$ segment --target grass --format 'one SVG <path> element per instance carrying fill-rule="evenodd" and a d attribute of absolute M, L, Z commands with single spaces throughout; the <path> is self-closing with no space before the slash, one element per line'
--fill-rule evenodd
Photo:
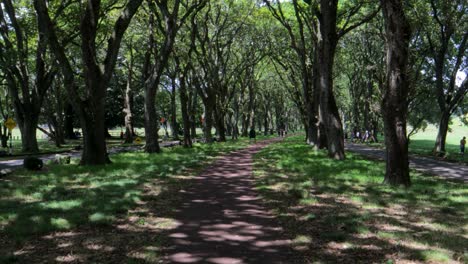
<path fill-rule="evenodd" d="M 113 164 L 102 166 L 50 165 L 42 172 L 30 172 L 19 170 L 9 177 L 0 180 L 0 263 L 9 262 L 35 263 L 61 261 L 79 261 L 101 263 L 113 263 L 105 253 L 107 248 L 117 263 L 127 258 L 128 262 L 157 259 L 157 249 L 164 240 L 160 232 L 175 225 L 170 216 L 175 207 L 177 198 L 175 194 L 182 188 L 186 180 L 219 154 L 244 147 L 249 143 L 247 139 L 242 140 L 206 145 L 197 144 L 191 150 L 180 147 L 164 149 L 163 153 L 150 155 L 142 152 L 124 153 L 111 156 Z M 129 251 L 115 252 L 115 248 L 128 248 Z M 102 255 L 101 259 L 95 259 L 97 252 Z M 90 244 L 83 248 L 85 242 Z"/>
<path fill-rule="evenodd" d="M 443 159 L 447 161 L 456 162 L 461 162 L 468 165 L 468 155 L 466 152 L 463 160 L 460 154 L 460 141 L 464 136 L 468 138 L 468 127 L 456 119 L 454 119 L 452 124 L 449 129 L 446 140 L 446 151 Z M 429 157 L 434 157 L 433 151 L 435 143 L 436 138 L 438 133 L 438 128 L 433 125 L 429 125 L 424 131 L 422 130 L 417 133 L 411 137 L 409 147 L 409 153 Z M 377 147 L 383 148 L 384 146 L 383 138 L 379 138 L 379 143 L 370 144 Z"/>
<path fill-rule="evenodd" d="M 438 128 L 432 125 L 427 127 L 424 131 L 419 132 L 412 137 L 410 142 L 409 149 L 410 153 L 416 154 L 424 156 L 433 156 L 432 152 L 438 132 Z M 454 122 L 450 127 L 449 132 L 446 139 L 446 152 L 444 158 L 449 161 L 461 161 L 460 148 L 459 149 L 461 137 L 468 137 L 468 126 L 467 126 L 460 122 Z M 468 154 L 465 154 L 464 162 L 468 164 Z"/>
<path fill-rule="evenodd" d="M 54 153 L 68 152 L 72 150 L 77 146 L 82 145 L 82 140 L 66 140 L 66 143 L 59 147 L 56 146 L 54 141 L 49 140 L 45 134 L 41 131 L 37 129 L 37 138 L 39 150 L 39 154 Z M 119 128 L 115 128 L 108 131 L 111 134 L 112 138 L 106 140 L 108 147 L 123 146 L 129 146 L 138 145 L 143 146 L 145 142 L 144 133 L 144 128 L 136 128 L 135 131 L 137 135 L 140 135 L 142 142 L 138 144 L 137 143 L 129 144 L 124 144 L 123 140 L 119 139 L 121 130 Z M 34 155 L 38 153 L 23 152 L 22 149 L 21 135 L 19 129 L 14 129 L 12 134 L 13 136 L 12 144 L 13 150 L 13 156 L 19 156 Z M 161 127 L 158 133 L 161 140 L 170 141 L 172 138 L 165 139 L 165 130 Z M 203 132 L 200 128 L 196 128 L 198 137 L 202 136 Z M 7 160 L 12 157 L 0 157 L 0 161 L 3 160 Z M 8 152 L 8 148 L 4 149 L 0 149 L 1 150 Z M 170 128 L 168 131 L 169 135 L 171 133 Z M 8 141 L 8 146 L 10 145 L 10 141 Z M 184 136 L 180 136 L 181 140 Z M 215 132 L 213 129 L 213 136 Z M 258 138 L 264 138 L 263 136 Z"/>
<path fill-rule="evenodd" d="M 413 185 L 409 189 L 395 188 L 381 184 L 385 170 L 384 163 L 365 159 L 348 152 L 346 161 L 335 161 L 328 159 L 325 152 L 315 151 L 303 143 L 303 136 L 297 136 L 269 146 L 255 156 L 255 175 L 257 182 L 257 188 L 286 230 L 298 250 L 302 250 L 311 261 L 322 261 L 326 263 L 405 263 L 409 262 L 452 263 L 468 263 L 468 254 L 466 246 L 468 242 L 468 188 L 462 183 L 422 175 L 416 172 L 411 173 Z"/>

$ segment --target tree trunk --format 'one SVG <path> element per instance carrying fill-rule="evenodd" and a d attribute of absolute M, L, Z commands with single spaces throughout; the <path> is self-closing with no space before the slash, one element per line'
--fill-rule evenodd
<path fill-rule="evenodd" d="M 446 139 L 449 126 L 450 116 L 451 116 L 450 112 L 443 112 L 441 116 L 439 124 L 438 134 L 436 140 L 434 151 L 437 155 L 438 153 L 443 154 L 446 150 Z"/>
<path fill-rule="evenodd" d="M 411 37 L 411 31 L 410 26 L 405 17 L 401 0 L 381 0 L 382 9 L 385 22 L 386 38 L 387 64 L 387 69 L 385 91 L 383 101 L 383 110 L 385 130 L 385 141 L 387 152 L 385 182 L 392 185 L 399 185 L 410 186 L 408 152 L 408 143 L 406 129 L 406 119 L 408 106 L 407 97 L 409 88 L 408 75 L 408 61 L 409 41 Z"/>
<path fill-rule="evenodd" d="M 191 93 L 191 107 L 187 108 L 189 109 L 190 123 L 190 130 L 191 138 L 194 139 L 197 137 L 196 130 L 198 120 L 196 115 L 198 99 L 197 101 L 197 93 L 193 91 Z"/>
<path fill-rule="evenodd" d="M 156 111 L 155 104 L 156 89 L 151 87 L 145 89 L 145 106 L 144 104 L 145 110 L 144 116 L 145 124 L 145 141 L 146 139 L 145 151 L 148 153 L 158 153 L 161 151 L 158 140 L 159 139 L 158 130 L 159 130 L 158 125 L 158 120 Z"/>
<path fill-rule="evenodd" d="M 315 123 L 311 126 L 315 126 L 315 130 L 308 127 L 308 132 L 313 134 L 309 137 L 316 142 L 315 149 L 323 149 L 327 147 L 327 142 L 326 131 L 324 125 L 323 116 L 320 108 L 321 104 L 321 95 L 320 72 L 320 67 L 319 63 L 320 53 L 320 48 L 317 42 L 315 47 L 316 51 L 315 51 L 313 71 L 313 93 L 314 105 L 313 112 L 315 116 Z"/>
<path fill-rule="evenodd" d="M 320 143 L 319 144 L 318 137 L 317 119 L 318 113 L 318 108 L 320 97 L 316 93 L 316 91 L 321 91 L 319 90 L 318 75 L 319 73 L 318 54 L 315 54 L 314 59 L 314 64 L 312 70 L 312 77 L 308 67 L 306 61 L 300 62 L 305 65 L 301 66 L 306 69 L 303 72 L 302 80 L 304 103 L 304 107 L 306 112 L 307 124 L 307 137 L 306 139 L 308 144 L 314 147 L 318 147 Z M 317 47 L 314 48 L 319 52 L 318 51 Z"/>
<path fill-rule="evenodd" d="M 268 134 L 269 123 L 268 116 L 268 111 L 266 110 L 264 114 L 264 136 L 267 136 Z"/>
<path fill-rule="evenodd" d="M 94 100 L 90 103 L 89 101 L 86 102 L 94 105 L 87 105 L 82 107 L 82 111 L 79 112 L 83 135 L 83 151 L 80 164 L 85 165 L 98 165 L 110 163 L 107 151 L 105 136 L 106 130 L 104 119 L 105 120 L 104 96 L 100 98 L 102 99 Z M 89 110 L 92 107 L 94 111 Z"/>
<path fill-rule="evenodd" d="M 337 42 L 336 24 L 337 10 L 337 0 L 331 1 L 325 0 L 321 0 L 322 19 L 320 25 L 320 31 L 322 38 L 319 44 L 319 64 L 320 90 L 321 94 L 320 99 L 320 109 L 323 115 L 323 119 L 327 137 L 327 145 L 329 157 L 339 160 L 345 159 L 344 144 L 344 135 L 341 121 L 335 99 L 333 89 L 333 65 Z"/>
<path fill-rule="evenodd" d="M 205 103 L 205 116 L 204 133 L 205 141 L 208 143 L 212 143 L 213 139 L 212 140 L 212 135 L 211 131 L 213 126 L 213 106 L 210 102 L 206 102 L 208 103 Z"/>
<path fill-rule="evenodd" d="M 250 112 L 246 113 L 248 114 L 243 113 L 242 116 L 242 121 L 241 119 L 242 124 L 241 137 L 247 137 L 248 135 L 248 125 L 250 118 Z"/>
<path fill-rule="evenodd" d="M 22 139 L 21 141 L 22 143 L 22 152 L 31 153 L 37 153 L 39 150 L 37 140 L 37 135 L 38 115 L 33 114 L 29 114 L 29 116 L 25 116 L 23 123 L 19 125 Z"/>
<path fill-rule="evenodd" d="M 133 57 L 130 58 L 130 63 L 128 69 L 127 83 L 124 98 L 124 111 L 123 111 L 125 115 L 124 119 L 125 127 L 125 139 L 124 143 L 125 143 L 129 144 L 133 142 L 134 129 L 133 124 L 133 115 L 132 111 L 133 105 L 133 93 L 132 89 L 133 79 Z"/>
<path fill-rule="evenodd" d="M 225 118 L 224 114 L 220 111 L 216 111 L 214 112 L 216 127 L 218 134 L 218 141 L 221 142 L 226 142 L 226 135 Z"/>
<path fill-rule="evenodd" d="M 68 103 L 65 110 L 65 131 L 64 131 L 66 140 L 67 139 L 77 139 L 77 138 L 74 132 L 73 121 L 75 115 L 73 107 L 70 103 Z"/>
<path fill-rule="evenodd" d="M 171 101 L 171 128 L 172 136 L 174 140 L 178 140 L 179 138 L 178 132 L 179 134 L 177 123 L 177 115 L 176 96 L 176 82 L 175 78 L 172 78 L 172 82 Z"/>
<path fill-rule="evenodd" d="M 58 123 L 60 122 L 57 120 L 61 118 L 60 116 L 56 117 L 52 114 L 49 113 L 48 123 L 49 131 L 52 132 L 48 134 L 51 134 L 47 136 L 54 140 L 56 147 L 60 148 L 62 144 L 66 144 L 65 143 L 63 135 L 62 125 Z"/>
<path fill-rule="evenodd" d="M 190 134 L 190 123 L 188 109 L 188 98 L 187 94 L 185 78 L 185 74 L 181 74 L 180 78 L 180 89 L 179 93 L 181 106 L 181 110 L 183 123 L 183 128 L 184 140 L 183 146 L 186 147 L 192 147 L 192 142 Z"/>

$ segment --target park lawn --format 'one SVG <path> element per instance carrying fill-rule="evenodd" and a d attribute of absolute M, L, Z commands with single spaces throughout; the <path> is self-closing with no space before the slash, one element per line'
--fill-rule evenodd
<path fill-rule="evenodd" d="M 257 188 L 265 200 L 266 204 L 277 217 L 294 243 L 296 249 L 304 252 L 312 263 L 370 263 L 468 263 L 468 225 L 468 187 L 464 183 L 445 180 L 437 177 L 426 176 L 413 171 L 411 175 L 413 185 L 410 189 L 389 187 L 382 184 L 385 168 L 382 162 L 367 160 L 360 156 L 348 153 L 346 161 L 336 161 L 328 159 L 324 151 L 315 151 L 303 142 L 303 136 L 297 136 L 269 146 L 255 156 L 254 174 L 256 178 Z"/>
<path fill-rule="evenodd" d="M 449 161 L 462 161 L 462 158 L 460 154 L 460 141 L 464 136 L 468 138 L 468 127 L 462 123 L 456 120 L 455 119 L 453 123 L 450 127 L 446 140 L 446 152 L 444 158 Z M 430 125 L 423 131 L 421 131 L 412 137 L 409 146 L 409 151 L 412 153 L 424 156 L 431 156 L 434 146 L 435 142 L 438 132 L 437 127 Z M 463 162 L 468 163 L 468 158 L 466 153 Z"/>
<path fill-rule="evenodd" d="M 59 147 L 56 146 L 54 141 L 47 139 L 45 134 L 41 131 L 37 129 L 37 136 L 39 151 L 39 153 L 33 153 L 23 152 L 20 137 L 20 133 L 18 129 L 13 129 L 13 138 L 12 142 L 13 150 L 13 155 L 16 157 L 21 157 L 29 155 L 69 152 L 73 150 L 78 146 L 82 146 L 82 139 L 72 140 L 66 140 L 66 144 L 63 144 Z M 142 128 L 135 128 L 136 136 L 141 138 L 142 142 L 140 143 L 124 144 L 122 139 L 120 139 L 120 132 L 123 131 L 119 128 L 115 128 L 108 131 L 111 134 L 112 138 L 106 139 L 107 147 L 132 146 L 142 146 L 145 144 L 144 129 Z M 161 128 L 158 132 L 160 140 L 169 141 L 173 140 L 171 137 L 165 138 L 165 130 Z M 11 159 L 10 155 L 4 157 L 0 157 L 0 161 L 5 160 Z M 199 128 L 197 128 L 197 135 L 203 135 L 203 131 Z M 8 152 L 8 149 L 0 149 L 5 151 Z M 168 131 L 169 135 L 171 133 L 170 128 Z M 258 138 L 265 138 L 267 137 L 261 136 Z M 180 136 L 180 139 L 183 139 L 183 136 Z M 8 146 L 10 145 L 10 141 L 8 141 Z M 79 128 L 75 130 L 81 131 Z M 213 130 L 214 135 L 215 130 Z"/>
<path fill-rule="evenodd" d="M 20 157 L 30 155 L 57 153 L 69 152 L 75 149 L 75 147 L 82 145 L 82 140 L 66 140 L 66 144 L 63 144 L 59 147 L 56 146 L 54 142 L 46 139 L 38 139 L 39 153 L 33 153 L 23 152 L 21 149 L 21 140 L 13 140 L 12 147 L 13 145 L 13 152 L 14 158 L 19 156 Z M 106 140 L 108 147 L 123 146 L 128 146 L 137 145 L 139 144 L 123 144 L 122 140 L 118 138 L 112 138 Z M 5 157 L 1 157 L 0 160 L 7 160 L 12 158 L 7 156 Z M 3 149 L 4 151 L 8 151 L 8 149 Z"/>
<path fill-rule="evenodd" d="M 468 154 L 465 153 L 464 160 L 460 154 L 460 141 L 464 136 L 468 138 L 468 127 L 455 118 L 449 129 L 446 140 L 446 151 L 444 156 L 440 158 L 446 161 L 463 163 L 468 165 Z M 409 146 L 409 153 L 427 157 L 435 158 L 434 157 L 433 151 L 438 131 L 437 127 L 433 125 L 429 125 L 426 129 L 420 131 L 412 136 L 411 135 Z M 370 143 L 369 145 L 380 148 L 384 148 L 384 138 L 379 137 L 379 143 Z"/>
<path fill-rule="evenodd" d="M 197 144 L 191 150 L 180 147 L 164 149 L 162 153 L 152 155 L 140 152 L 124 153 L 111 156 L 112 164 L 103 166 L 50 165 L 42 172 L 28 172 L 20 169 L 12 175 L 0 180 L 0 263 L 41 263 L 64 262 L 107 263 L 142 263 L 157 262 L 159 249 L 164 243 L 164 231 L 178 224 L 171 218 L 172 211 L 177 209 L 177 193 L 186 183 L 189 178 L 220 154 L 247 146 L 248 139 L 208 145 Z"/>

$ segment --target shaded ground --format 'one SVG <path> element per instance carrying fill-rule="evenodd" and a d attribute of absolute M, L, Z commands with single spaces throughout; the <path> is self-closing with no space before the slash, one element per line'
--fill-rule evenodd
<path fill-rule="evenodd" d="M 187 189 L 183 190 L 181 198 L 183 203 L 173 216 L 178 226 L 169 232 L 168 247 L 162 253 L 168 263 L 217 263 L 221 264 L 248 263 L 305 263 L 297 252 L 293 252 L 291 245 L 291 240 L 287 239 L 274 216 L 265 209 L 258 195 L 253 189 L 254 181 L 252 174 L 252 155 L 256 153 L 270 141 L 260 143 L 222 157 L 196 177 Z"/>
<path fill-rule="evenodd" d="M 114 163 L 101 166 L 52 165 L 39 172 L 30 172 L 20 169 L 12 174 L 0 179 L 0 263 L 157 263 L 161 263 L 161 251 L 167 244 L 166 231 L 177 227 L 177 222 L 171 216 L 181 203 L 178 193 L 205 167 L 221 155 L 247 146 L 247 139 L 223 143 L 211 144 L 195 144 L 194 148 L 170 148 L 157 155 L 153 155 L 140 152 L 117 153 L 112 159 Z"/>
<path fill-rule="evenodd" d="M 445 178 L 452 179 L 460 180 L 468 183 L 468 166 L 447 162 L 437 160 L 423 157 L 411 156 L 410 159 L 410 166 L 415 169 L 434 175 L 440 176 Z M 348 143 L 345 148 L 350 151 L 355 152 L 362 155 L 380 159 L 385 160 L 385 150 L 375 148 L 365 145 Z"/>
<path fill-rule="evenodd" d="M 468 189 L 463 182 L 425 175 L 411 170 L 412 188 L 396 188 L 382 184 L 385 171 L 385 163 L 349 153 L 344 161 L 336 161 L 329 159 L 325 151 L 316 151 L 304 143 L 303 136 L 289 138 L 284 141 L 270 145 L 255 156 L 254 174 L 257 181 L 257 188 L 261 194 L 265 203 L 274 213 L 291 239 L 294 248 L 302 251 L 310 263 L 468 263 L 468 231 L 467 226 L 468 206 Z"/>

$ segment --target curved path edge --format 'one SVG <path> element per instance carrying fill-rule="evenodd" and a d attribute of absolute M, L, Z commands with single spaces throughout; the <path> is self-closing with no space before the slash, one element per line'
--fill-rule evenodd
<path fill-rule="evenodd" d="M 410 166 L 415 169 L 419 171 L 433 175 L 442 177 L 448 179 L 462 181 L 467 184 L 468 180 L 468 166 L 452 163 L 412 155 L 410 158 Z M 373 158 L 376 158 L 382 160 L 386 160 L 386 152 L 382 149 L 375 148 L 365 145 L 356 144 L 352 143 L 348 143 L 345 148 L 349 151 Z"/>

